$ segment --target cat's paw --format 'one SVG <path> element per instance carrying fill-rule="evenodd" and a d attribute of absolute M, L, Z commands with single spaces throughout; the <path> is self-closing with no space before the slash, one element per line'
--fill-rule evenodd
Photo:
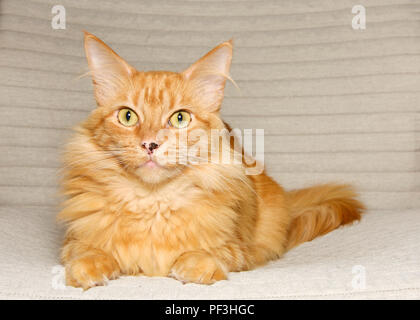
<path fill-rule="evenodd" d="M 105 285 L 108 280 L 114 279 L 119 276 L 119 268 L 117 263 L 113 258 L 103 255 L 89 255 L 70 261 L 66 266 L 66 284 L 75 287 L 80 287 L 86 290 L 94 286 Z"/>
<path fill-rule="evenodd" d="M 227 280 L 226 272 L 222 268 L 216 258 L 204 252 L 198 251 L 188 252 L 181 255 L 176 261 L 171 270 L 170 276 L 185 283 L 191 282 L 201 284 L 212 284 L 220 280 Z"/>

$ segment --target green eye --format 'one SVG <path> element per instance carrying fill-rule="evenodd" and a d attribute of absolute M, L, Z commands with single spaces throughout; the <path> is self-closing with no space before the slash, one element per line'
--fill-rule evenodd
<path fill-rule="evenodd" d="M 125 109 L 121 109 L 118 113 L 118 119 L 121 124 L 125 126 L 130 127 L 136 125 L 138 121 L 138 117 L 136 113 L 132 110 L 128 108 L 123 108 Z"/>
<path fill-rule="evenodd" d="M 191 120 L 191 116 L 188 112 L 184 111 L 177 111 L 171 116 L 169 120 L 169 124 L 174 127 L 180 129 L 187 127 Z"/>

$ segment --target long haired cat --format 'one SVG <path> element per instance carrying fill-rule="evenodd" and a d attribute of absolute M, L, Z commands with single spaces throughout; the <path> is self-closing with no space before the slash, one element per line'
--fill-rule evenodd
<path fill-rule="evenodd" d="M 231 62 L 233 46 L 231 41 L 220 44 L 181 73 L 161 71 L 145 72 L 137 71 L 100 40 L 91 34 L 85 32 L 85 50 L 94 86 L 94 92 L 98 107 L 78 127 L 65 152 L 62 188 L 66 199 L 58 217 L 68 225 L 61 256 L 66 272 L 66 284 L 86 289 L 122 275 L 170 276 L 184 282 L 210 284 L 227 278 L 228 272 L 248 270 L 280 257 L 288 250 L 299 244 L 359 219 L 364 209 L 350 186 L 331 184 L 287 192 L 263 172 L 257 175 L 247 175 L 245 162 L 200 162 L 193 165 L 181 161 L 167 162 L 164 158 L 170 150 L 181 151 L 180 144 L 173 139 L 159 137 L 159 132 L 165 130 L 178 139 L 181 132 L 187 134 L 187 148 L 195 141 L 190 134 L 195 130 L 208 133 L 213 129 L 228 129 L 219 114 Z"/>

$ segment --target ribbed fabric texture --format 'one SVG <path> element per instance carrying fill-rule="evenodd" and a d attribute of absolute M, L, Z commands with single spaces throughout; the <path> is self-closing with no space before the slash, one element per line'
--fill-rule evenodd
<path fill-rule="evenodd" d="M 0 202 L 4 205 L 56 205 L 56 169 L 59 165 L 57 155 L 71 129 L 95 107 L 90 78 L 78 79 L 88 69 L 83 50 L 83 29 L 93 33 L 108 43 L 122 56 L 140 70 L 166 69 L 180 71 L 220 42 L 233 38 L 236 46 L 231 74 L 241 89 L 228 85 L 222 111 L 226 120 L 235 128 L 265 128 L 265 164 L 268 172 L 287 188 L 297 188 L 320 182 L 332 181 L 353 183 L 358 187 L 370 209 L 387 209 L 420 208 L 419 138 L 420 80 L 420 6 L 410 1 L 371 0 L 366 2 L 366 30 L 353 30 L 351 26 L 353 1 L 206 1 L 109 1 L 59 1 L 66 9 L 66 30 L 53 30 L 51 26 L 51 8 L 57 1 L 33 0 L 2 0 L 1 5 L 0 100 Z"/>
<path fill-rule="evenodd" d="M 227 0 L 123 0 L 1 0 L 0 5 L 0 267 L 0 297 L 97 298 L 217 298 L 394 297 L 420 297 L 418 272 L 420 185 L 420 2 L 408 0 L 367 0 L 362 3 L 366 8 L 366 30 L 352 30 L 354 0 Z M 62 232 L 53 221 L 57 211 L 57 173 L 59 166 L 59 153 L 74 126 L 95 108 L 91 79 L 78 77 L 88 71 L 84 55 L 82 29 L 99 36 L 138 70 L 182 70 L 219 43 L 233 38 L 235 46 L 231 74 L 241 90 L 228 83 L 223 108 L 224 119 L 233 127 L 265 129 L 265 163 L 267 171 L 288 190 L 328 181 L 352 183 L 358 188 L 372 215 L 358 226 L 347 228 L 297 248 L 280 261 L 248 273 L 233 274 L 230 280 L 211 287 L 183 286 L 171 279 L 127 278 L 113 282 L 109 288 L 94 288 L 83 294 L 76 289 L 58 291 L 51 288 L 51 268 L 58 263 L 58 251 Z M 351 287 L 353 265 L 365 265 L 368 273 L 368 290 L 356 292 Z M 66 30 L 53 30 L 51 7 L 61 3 L 66 9 Z"/>

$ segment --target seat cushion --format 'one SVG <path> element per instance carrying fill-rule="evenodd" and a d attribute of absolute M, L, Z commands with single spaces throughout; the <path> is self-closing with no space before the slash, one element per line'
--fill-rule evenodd
<path fill-rule="evenodd" d="M 55 211 L 47 207 L 1 207 L 0 212 L 0 221 L 2 228 L 0 235 L 0 299 L 25 299 L 29 298 L 52 299 L 309 299 L 339 298 L 346 299 L 385 298 L 420 298 L 420 243 L 419 239 L 420 215 L 418 211 L 373 212 L 367 214 L 361 222 L 351 226 L 341 228 L 311 242 L 305 243 L 290 251 L 282 258 L 267 265 L 251 271 L 230 274 L 229 279 L 210 286 L 191 284 L 184 285 L 176 280 L 168 278 L 137 276 L 122 277 L 109 282 L 108 286 L 92 288 L 84 292 L 82 289 L 64 286 L 64 270 L 58 260 L 62 230 L 56 223 L 54 217 Z"/>
<path fill-rule="evenodd" d="M 55 30 L 51 26 L 51 10 L 57 0 L 2 0 L 0 6 L 0 112 L 0 297 L 15 298 L 322 298 L 419 297 L 420 152 L 419 145 L 420 119 L 420 44 L 419 5 L 405 0 L 370 0 L 366 7 L 366 30 L 354 30 L 351 26 L 353 1 L 310 0 L 177 1 L 172 0 L 128 1 L 96 0 L 85 1 L 59 0 L 66 10 L 66 29 Z M 82 29 L 99 36 L 139 70 L 182 70 L 218 43 L 234 38 L 235 48 L 231 74 L 241 90 L 228 83 L 222 109 L 223 116 L 232 128 L 265 129 L 265 166 L 268 172 L 287 189 L 305 187 L 312 184 L 331 181 L 355 184 L 370 212 L 360 224 L 340 230 L 297 248 L 278 261 L 256 270 L 230 275 L 230 279 L 211 286 L 183 285 L 171 279 L 127 277 L 111 282 L 108 287 L 93 288 L 84 293 L 74 288 L 61 289 L 62 268 L 57 261 L 63 230 L 54 223 L 57 211 L 57 176 L 60 152 L 73 127 L 95 108 L 91 79 L 78 77 L 88 71 L 84 55 Z M 363 287 L 365 273 L 366 289 L 352 289 Z"/>

